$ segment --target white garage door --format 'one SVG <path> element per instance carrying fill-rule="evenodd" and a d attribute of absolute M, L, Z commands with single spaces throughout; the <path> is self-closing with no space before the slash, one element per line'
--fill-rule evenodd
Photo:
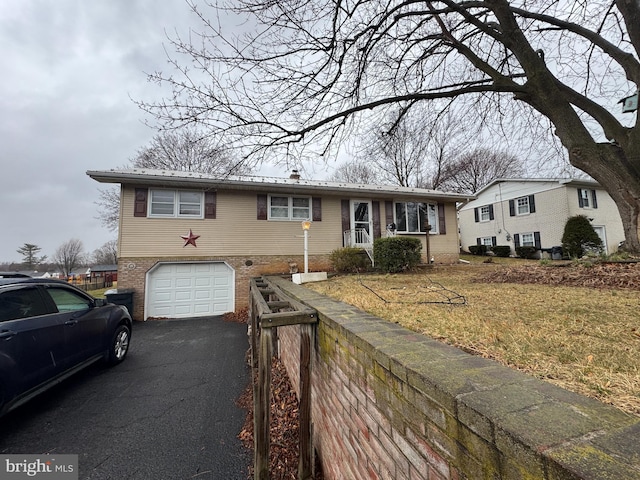
<path fill-rule="evenodd" d="M 225 262 L 211 262 L 209 263 L 174 263 L 161 264 L 148 273 L 147 284 L 147 310 L 146 317 L 163 318 L 181 318 L 223 314 L 234 310 L 234 272 Z"/>

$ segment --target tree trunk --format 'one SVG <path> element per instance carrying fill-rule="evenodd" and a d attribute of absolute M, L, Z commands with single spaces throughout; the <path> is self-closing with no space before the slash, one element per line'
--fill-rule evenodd
<path fill-rule="evenodd" d="M 614 144 L 594 144 L 587 147 L 574 147 L 569 149 L 570 159 L 572 165 L 584 171 L 596 180 L 609 194 L 617 205 L 621 217 L 625 235 L 625 247 L 627 251 L 636 254 L 640 254 L 639 222 L 640 214 L 640 152 L 626 151 Z"/>

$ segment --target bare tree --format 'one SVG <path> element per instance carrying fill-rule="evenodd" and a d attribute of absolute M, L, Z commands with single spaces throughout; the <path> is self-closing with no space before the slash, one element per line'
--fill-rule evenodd
<path fill-rule="evenodd" d="M 97 249 L 92 253 L 92 260 L 94 264 L 99 265 L 116 265 L 118 262 L 118 257 L 117 240 L 114 239 L 107 242 Z"/>
<path fill-rule="evenodd" d="M 356 2 L 241 0 L 233 3 L 232 13 L 248 17 L 252 31 L 236 39 L 221 28 L 226 23 L 210 19 L 191 2 L 193 10 L 202 19 L 204 28 L 200 38 L 173 39 L 179 58 L 190 57 L 188 62 L 172 61 L 177 73 L 151 75 L 151 79 L 169 85 L 174 91 L 166 102 L 139 105 L 170 125 L 201 122 L 214 134 L 226 134 L 227 145 L 245 149 L 245 154 L 256 154 L 262 159 L 271 159 L 278 147 L 295 156 L 308 147 L 326 154 L 366 117 L 375 122 L 390 106 L 408 111 L 422 103 L 446 99 L 508 139 L 514 127 L 527 122 L 530 133 L 538 126 L 554 133 L 568 152 L 571 164 L 589 174 L 606 189 L 618 206 L 630 250 L 640 252 L 638 230 L 640 211 L 640 129 L 632 114 L 623 119 L 619 114 L 618 99 L 635 94 L 640 86 L 640 4 L 635 0 L 589 1 L 525 0 L 431 1 L 395 0 Z"/>
<path fill-rule="evenodd" d="M 334 171 L 328 179 L 329 181 L 353 183 L 372 184 L 379 184 L 380 180 L 371 164 L 365 161 L 353 160 L 343 164 Z"/>
<path fill-rule="evenodd" d="M 246 160 L 235 159 L 226 149 L 211 136 L 207 136 L 195 129 L 187 127 L 176 131 L 164 131 L 154 136 L 148 145 L 138 151 L 136 155 L 130 162 L 132 167 L 137 168 L 163 169 L 181 171 L 191 171 L 219 176 L 240 175 L 251 174 L 252 168 Z"/>
<path fill-rule="evenodd" d="M 481 148 L 463 154 L 447 162 L 442 172 L 440 187 L 444 190 L 461 193 L 473 194 L 496 179 L 503 178 L 516 178 L 524 176 L 526 172 L 523 164 L 517 157 L 506 152 L 497 152 Z"/>
<path fill-rule="evenodd" d="M 246 160 L 238 160 L 209 136 L 204 135 L 194 128 L 187 127 L 176 131 L 165 131 L 154 136 L 148 145 L 140 149 L 125 168 L 140 168 L 198 172 L 223 177 L 231 175 L 249 175 L 254 167 Z M 112 231 L 116 231 L 119 225 L 120 191 L 119 187 L 108 187 L 99 190 L 99 198 L 95 203 L 99 208 L 97 219 L 101 221 L 102 225 Z"/>
<path fill-rule="evenodd" d="M 71 239 L 64 243 L 57 249 L 52 258 L 52 260 L 55 264 L 57 268 L 61 269 L 62 274 L 66 277 L 76 269 L 82 265 L 84 261 L 84 257 L 83 252 L 84 248 L 82 242 L 77 239 Z"/>

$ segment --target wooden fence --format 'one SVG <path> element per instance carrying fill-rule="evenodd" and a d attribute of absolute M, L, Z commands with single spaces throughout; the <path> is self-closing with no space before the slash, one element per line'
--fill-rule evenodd
<path fill-rule="evenodd" d="M 300 423 L 299 436 L 299 456 L 298 480 L 310 480 L 313 475 L 313 452 L 311 422 L 311 350 L 313 345 L 314 327 L 318 320 L 316 311 L 286 296 L 282 290 L 272 284 L 263 277 L 250 280 L 249 316 L 251 324 L 251 362 L 254 379 L 253 385 L 254 415 L 254 480 L 269 480 L 270 416 L 270 400 L 271 366 L 274 346 L 277 341 L 277 326 L 300 325 L 300 376 L 299 381 L 300 391 L 299 419 Z"/>

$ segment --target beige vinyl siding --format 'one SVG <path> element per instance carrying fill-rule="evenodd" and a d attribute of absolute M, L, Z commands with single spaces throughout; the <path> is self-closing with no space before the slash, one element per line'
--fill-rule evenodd
<path fill-rule="evenodd" d="M 257 220 L 257 194 L 231 191 L 217 191 L 216 219 L 182 219 L 133 217 L 134 187 L 125 187 L 122 199 L 122 216 L 120 236 L 120 257 L 194 256 L 198 257 L 252 255 L 303 255 L 302 225 L 297 221 L 277 221 Z M 342 236 L 339 198 L 323 197 L 322 202 L 322 222 L 313 222 L 309 237 L 309 250 L 315 254 L 326 254 L 342 246 Z M 187 235 L 190 229 L 199 237 L 196 241 L 197 247 L 185 246 L 181 235 Z"/>

